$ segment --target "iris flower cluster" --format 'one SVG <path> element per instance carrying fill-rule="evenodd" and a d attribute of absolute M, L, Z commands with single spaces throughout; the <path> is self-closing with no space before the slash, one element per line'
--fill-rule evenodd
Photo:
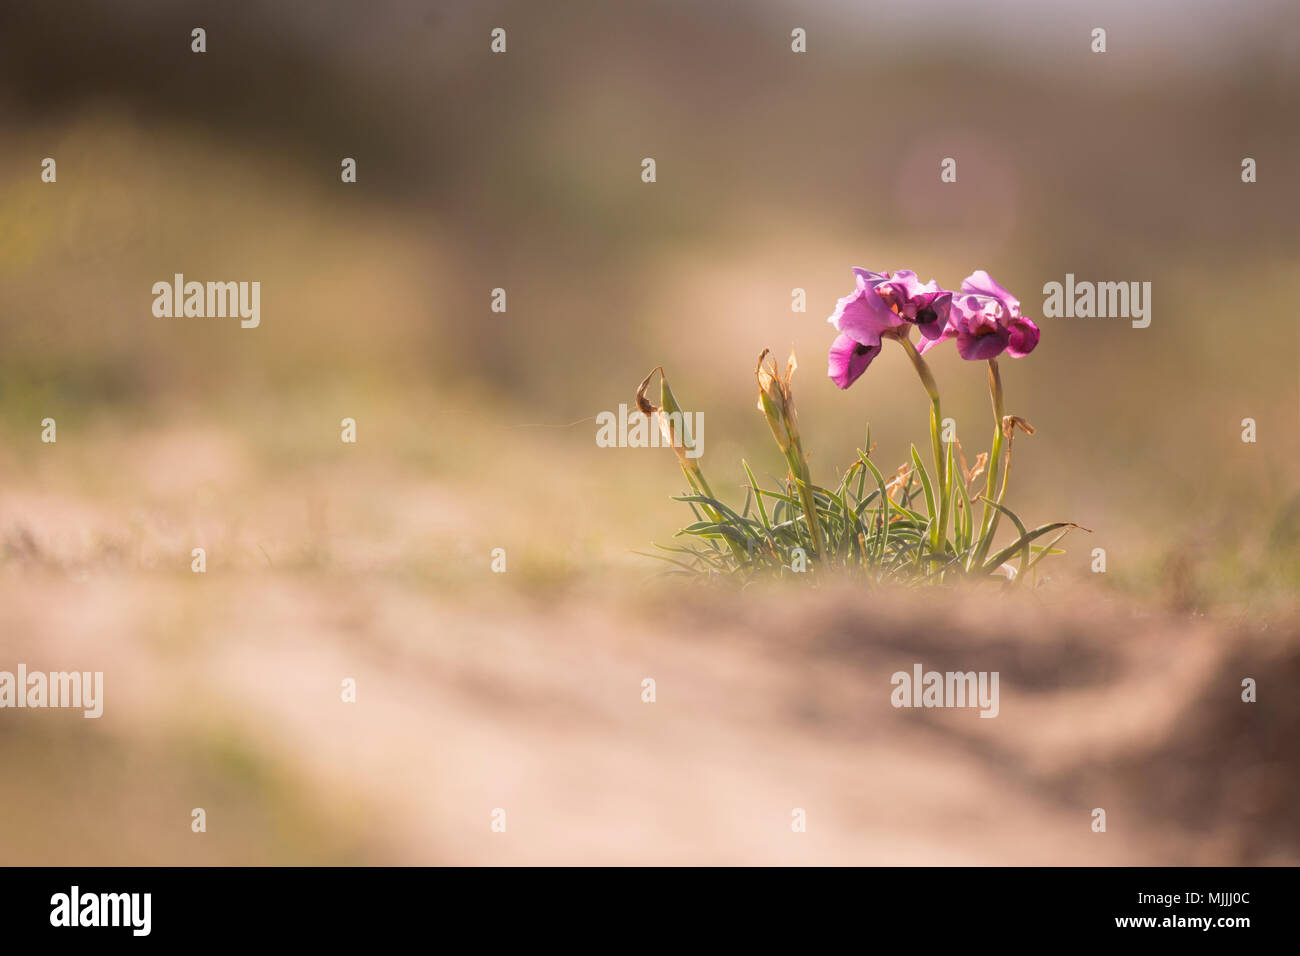
<path fill-rule="evenodd" d="M 863 373 L 880 352 L 884 338 L 905 339 L 914 326 L 920 334 L 919 355 L 949 339 L 956 339 L 958 352 L 964 360 L 992 360 L 1004 352 L 1015 358 L 1026 356 L 1037 346 L 1040 331 L 1034 322 L 1020 314 L 1020 302 L 983 270 L 976 271 L 962 282 L 960 293 L 941 289 L 933 279 L 923 285 L 912 270 L 877 273 L 854 267 L 857 289 L 841 300 L 828 320 L 840 333 L 830 348 L 828 374 L 839 388 L 848 389 Z"/>
<path fill-rule="evenodd" d="M 1016 581 L 1048 554 L 1059 553 L 1053 546 L 1077 524 L 1057 521 L 1029 530 L 1005 504 L 1013 438 L 1017 430 L 1031 435 L 1034 429 L 1021 417 L 1005 414 L 999 356 L 1024 357 L 1034 350 L 1041 336 L 1036 323 L 1021 314 L 1020 302 L 983 270 L 968 275 L 957 292 L 943 289 L 933 280 L 922 283 L 915 271 L 876 272 L 854 268 L 855 290 L 839 300 L 829 320 L 838 333 L 829 350 L 828 376 L 842 390 L 859 380 L 891 339 L 908 356 L 929 398 L 933 469 L 927 467 L 913 445 L 909 460 L 888 479 L 873 460 L 869 428 L 866 447 L 840 476 L 837 487 L 816 484 L 801 443 L 791 380 L 797 366 L 793 353 L 782 370 L 765 350 L 757 364 L 758 405 L 784 458 L 787 471 L 775 490 L 761 489 L 748 462 L 742 462 L 748 481 L 745 505 L 736 511 L 715 496 L 697 460 L 682 463 L 691 492 L 677 499 L 691 505 L 697 521 L 677 533 L 700 542 L 694 547 L 659 547 L 670 554 L 658 555 L 681 571 L 748 575 L 765 570 L 797 573 L 843 568 L 864 571 L 876 581 L 930 582 L 995 577 Z M 941 397 L 925 355 L 951 338 L 963 360 L 987 362 L 994 425 L 992 448 L 969 467 L 956 437 L 944 434 Z M 638 405 L 647 415 L 678 406 L 661 371 L 661 407 L 645 398 L 649 376 L 638 391 Z M 1017 538 L 998 550 L 991 547 L 1003 514 L 1016 525 Z M 1056 532 L 1046 544 L 1033 542 Z M 983 477 L 982 494 L 974 485 Z"/>
<path fill-rule="evenodd" d="M 940 395 L 923 355 L 949 339 L 955 339 L 958 353 L 965 361 L 987 361 L 994 418 L 993 448 L 988 461 L 986 491 L 977 560 L 982 559 L 997 528 L 1006 487 L 1010 440 L 1016 426 L 1032 434 L 1033 428 L 1019 418 L 1005 415 L 1000 371 L 996 359 L 1004 353 L 1016 359 L 1028 355 L 1038 344 L 1041 332 L 1034 322 L 1021 314 L 1020 301 L 983 270 L 977 270 L 963 280 L 959 293 L 943 289 L 932 279 L 923 285 L 912 270 L 876 273 L 855 266 L 856 291 L 840 299 L 828 320 L 839 332 L 828 355 L 828 375 L 839 388 L 847 389 L 863 374 L 882 349 L 885 339 L 897 340 L 911 360 L 931 400 L 931 436 L 940 498 L 937 526 L 931 530 L 935 546 L 945 540 L 953 501 L 951 497 L 953 461 L 940 442 L 942 418 Z M 914 326 L 919 334 L 919 346 L 914 346 L 909 337 Z"/>

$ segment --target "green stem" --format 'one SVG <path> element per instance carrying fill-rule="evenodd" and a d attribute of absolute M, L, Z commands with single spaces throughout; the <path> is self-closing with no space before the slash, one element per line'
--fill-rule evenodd
<path fill-rule="evenodd" d="M 804 511 L 805 519 L 810 531 L 815 557 L 821 556 L 825 552 L 815 500 L 811 485 L 811 474 L 807 463 L 802 457 L 801 446 L 796 437 L 791 443 L 787 456 L 787 462 L 795 479 Z"/>
<path fill-rule="evenodd" d="M 931 401 L 930 428 L 940 502 L 938 524 L 931 527 L 931 548 L 936 553 L 947 546 L 947 532 L 952 494 L 951 476 L 947 467 L 941 437 L 943 419 L 938 387 L 928 365 L 907 337 L 900 337 L 898 340 L 911 361 Z"/>
<path fill-rule="evenodd" d="M 697 491 L 708 497 L 717 499 L 698 465 L 693 468 L 683 464 L 682 469 L 689 481 L 696 486 Z"/>
<path fill-rule="evenodd" d="M 997 359 L 989 359 L 989 382 L 995 429 L 987 474 L 984 506 L 982 515 L 979 545 L 972 567 L 978 567 L 986 557 L 997 527 L 1000 511 L 988 502 L 1002 499 L 1000 494 L 996 500 L 994 496 L 998 489 L 997 482 L 1001 468 L 1003 447 L 1005 439 L 1002 422 L 1004 414 L 1003 389 Z M 1003 483 L 1002 494 L 1006 493 Z"/>

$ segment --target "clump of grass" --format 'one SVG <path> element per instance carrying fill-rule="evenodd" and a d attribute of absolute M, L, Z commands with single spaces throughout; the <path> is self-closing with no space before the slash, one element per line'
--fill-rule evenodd
<path fill-rule="evenodd" d="M 943 506 L 939 484 L 913 444 L 908 461 L 887 477 L 871 457 L 874 450 L 868 429 L 865 442 L 833 488 L 815 483 L 799 445 L 776 439 L 791 468 L 786 476 L 761 487 L 748 461 L 740 462 L 746 478 L 744 503 L 735 509 L 714 495 L 698 459 L 678 453 L 690 490 L 673 498 L 688 505 L 695 520 L 676 533 L 677 545 L 655 545 L 660 554 L 646 554 L 671 564 L 668 574 L 715 574 L 746 578 L 763 574 L 821 576 L 836 569 L 860 575 L 874 582 L 934 583 L 972 577 L 1017 582 L 1033 574 L 1043 557 L 1064 552 L 1056 546 L 1077 524 L 1056 521 L 1029 530 L 1019 516 L 999 501 L 987 498 L 974 487 L 984 470 L 985 454 L 969 467 L 957 441 L 948 443 L 947 459 L 955 476 L 944 492 L 952 518 L 950 531 L 941 539 L 934 536 Z M 981 528 L 975 506 L 987 505 L 1012 521 L 1018 536 L 1003 548 L 992 549 L 993 526 Z M 1009 461 L 1012 430 L 1028 424 L 1015 419 L 1004 436 L 1004 459 Z M 774 415 L 764 411 L 770 421 L 785 435 L 785 420 L 778 409 Z M 793 418 L 792 400 L 783 405 Z M 671 396 L 666 376 L 661 387 Z M 661 408 L 652 407 L 648 414 L 657 415 Z"/>
<path fill-rule="evenodd" d="M 797 365 L 793 351 L 782 372 L 764 350 L 757 365 L 758 405 L 788 466 L 787 476 L 761 488 L 747 460 L 740 462 L 747 478 L 745 501 L 738 510 L 717 498 L 706 480 L 686 420 L 661 368 L 647 376 L 636 393 L 639 409 L 659 422 L 665 438 L 673 446 L 691 490 L 674 498 L 687 504 L 696 520 L 676 533 L 677 545 L 656 545 L 671 574 L 710 574 L 747 578 L 764 574 L 801 574 L 812 581 L 834 571 L 849 572 L 876 583 L 937 584 L 967 579 L 1004 581 L 1008 586 L 1034 578 L 1042 558 L 1064 552 L 1055 546 L 1078 525 L 1062 520 L 1030 528 L 1005 504 L 1015 433 L 1034 434 L 1034 428 L 1020 416 L 1006 414 L 997 354 L 1025 355 L 1037 344 L 1038 328 L 1019 314 L 1019 303 L 982 271 L 967 278 L 959 301 L 932 281 L 922 286 L 912 273 L 870 273 L 858 269 L 858 292 L 841 300 L 831 320 L 842 331 L 830 353 L 831 378 L 847 389 L 878 355 L 885 340 L 897 342 L 909 358 L 931 403 L 931 467 L 913 444 L 907 459 L 888 479 L 872 458 L 870 432 L 834 488 L 814 482 L 800 438 L 791 381 Z M 943 440 L 939 389 L 921 351 L 954 337 L 964 359 L 987 361 L 994 430 L 991 450 L 970 467 L 957 440 Z M 995 548 L 995 538 L 1003 515 L 1015 528 L 1014 540 Z M 645 396 L 655 372 L 660 374 L 661 402 L 657 406 Z M 924 338 L 920 351 L 909 339 L 912 328 L 921 328 Z"/>

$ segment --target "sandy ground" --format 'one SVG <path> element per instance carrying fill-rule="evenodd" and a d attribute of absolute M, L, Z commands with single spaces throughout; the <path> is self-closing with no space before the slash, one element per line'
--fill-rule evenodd
<path fill-rule="evenodd" d="M 0 722 L 0 841 L 7 863 L 188 863 L 1029 864 L 1294 863 L 1300 860 L 1295 749 L 1300 646 L 1295 620 L 1235 622 L 1150 615 L 1100 595 L 924 596 L 831 588 L 814 594 L 650 583 L 621 591 L 577 587 L 557 598 L 512 589 L 505 574 L 471 591 L 435 593 L 418 582 L 272 570 L 194 574 L 63 571 L 11 560 L 0 583 L 4 667 L 103 669 L 106 716 L 95 722 L 68 711 L 7 711 Z M 933 670 L 998 670 L 1000 715 L 981 720 L 973 710 L 893 709 L 889 676 L 918 662 Z M 1260 702 L 1240 702 L 1240 679 L 1258 679 Z M 190 833 L 191 808 L 207 810 L 207 833 Z M 340 701 L 342 679 L 356 679 L 357 703 Z M 1090 829 L 1096 807 L 1107 810 L 1106 833 Z M 792 831 L 793 809 L 806 810 L 807 832 Z M 641 701 L 644 678 L 656 681 L 656 702 Z M 491 832 L 495 809 L 506 811 L 506 832 Z"/>
<path fill-rule="evenodd" d="M 563 529 L 580 502 L 614 516 L 628 509 L 610 493 L 544 477 L 525 504 L 489 487 L 485 495 L 379 459 L 278 469 L 223 432 L 163 428 L 144 436 L 87 437 L 10 476 L 0 503 L 0 669 L 104 671 L 104 717 L 94 721 L 68 710 L 0 710 L 0 862 L 80 864 L 210 863 L 589 864 L 1180 864 L 1299 863 L 1300 614 L 1277 603 L 1199 615 L 1135 603 L 1097 581 L 1061 578 L 1033 591 L 876 592 L 834 581 L 816 589 L 772 582 L 735 586 L 656 578 L 657 565 L 626 553 L 642 532 L 613 526 L 602 551 Z M 983 720 L 974 709 L 894 709 L 890 676 L 913 669 L 999 673 L 999 716 Z M 488 543 L 512 541 L 507 573 L 491 573 Z M 194 542 L 208 546 L 208 571 L 190 572 Z M 1258 703 L 1241 702 L 1244 677 L 1258 681 Z M 207 832 L 191 831 L 193 808 L 206 811 Z M 1093 832 L 1093 809 L 1106 810 L 1106 832 Z M 355 680 L 356 703 L 341 700 L 344 680 Z M 795 809 L 805 811 L 806 833 L 792 830 Z M 654 680 L 655 702 L 642 701 L 645 679 Z M 493 832 L 494 811 L 504 810 L 505 832 Z"/>

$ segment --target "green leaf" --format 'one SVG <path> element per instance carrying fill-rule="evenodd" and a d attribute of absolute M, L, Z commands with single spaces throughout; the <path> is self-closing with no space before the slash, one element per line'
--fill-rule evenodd
<path fill-rule="evenodd" d="M 1074 528 L 1066 528 L 1046 545 L 1042 546 L 1036 546 L 1030 550 L 1037 550 L 1038 554 L 1032 558 L 1025 567 L 1024 571 L 1030 571 L 1046 556 L 1050 554 L 1061 554 L 1065 553 L 1064 549 L 1054 549 L 1054 545 L 1065 537 Z"/>
<path fill-rule="evenodd" d="M 879 536 L 879 558 L 883 559 L 890 531 L 889 513 L 891 505 L 886 489 L 886 483 L 883 476 L 877 467 L 869 459 L 865 453 L 859 450 L 859 459 L 872 474 L 878 485 L 878 492 L 881 502 L 879 513 L 881 525 L 881 532 Z"/>
<path fill-rule="evenodd" d="M 1025 548 L 1028 543 L 1044 535 L 1061 528 L 1074 529 L 1080 527 L 1072 522 L 1054 522 L 1039 527 L 1023 534 L 1013 543 L 1000 551 L 986 562 L 980 570 L 985 574 L 990 574 L 1016 552 Z"/>
<path fill-rule="evenodd" d="M 764 505 L 762 499 L 763 493 L 760 489 L 749 466 L 746 461 L 742 460 L 742 465 L 746 473 L 750 483 L 750 488 L 754 493 L 755 499 L 762 524 L 765 530 L 770 529 L 770 522 Z"/>
<path fill-rule="evenodd" d="M 961 511 L 958 517 L 958 527 L 955 533 L 957 538 L 957 551 L 961 553 L 969 549 L 973 530 L 973 523 L 971 513 L 971 501 L 967 490 L 965 476 L 957 476 L 955 482 L 958 488 L 962 505 Z"/>
<path fill-rule="evenodd" d="M 914 444 L 911 447 L 911 455 L 914 465 L 914 473 L 919 474 L 923 489 L 928 513 L 932 526 L 932 550 L 939 551 L 938 533 L 936 501 L 933 490 L 931 480 Z"/>
<path fill-rule="evenodd" d="M 675 496 L 674 500 L 689 502 L 696 502 L 713 508 L 721 516 L 728 516 L 736 522 L 743 524 L 746 519 L 729 507 L 716 499 L 705 495 L 691 495 L 687 496 Z M 720 517 L 714 520 L 721 520 Z"/>
<path fill-rule="evenodd" d="M 661 561 L 666 562 L 684 569 L 694 574 L 699 573 L 701 569 L 697 566 L 690 565 L 684 562 L 662 555 L 638 551 L 633 550 L 631 553 Z"/>

